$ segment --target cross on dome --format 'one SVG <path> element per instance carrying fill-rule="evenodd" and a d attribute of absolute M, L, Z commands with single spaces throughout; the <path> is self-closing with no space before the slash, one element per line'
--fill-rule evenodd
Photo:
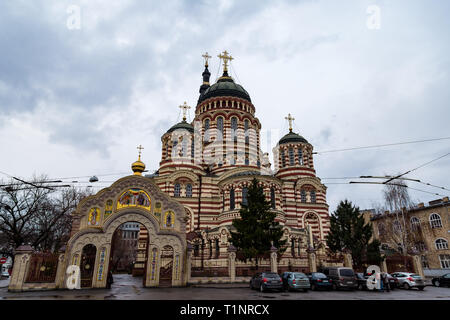
<path fill-rule="evenodd" d="M 205 67 L 208 67 L 208 62 L 209 58 L 210 58 L 212 57 L 208 55 L 208 52 L 207 52 L 201 56 L 205 59 Z"/>
<path fill-rule="evenodd" d="M 139 162 L 140 160 L 142 149 L 144 149 L 140 144 L 137 148 L 139 151 Z"/>
<path fill-rule="evenodd" d="M 289 123 L 289 131 L 292 132 L 292 124 L 293 120 L 294 120 L 296 119 L 292 117 L 290 113 L 289 113 L 287 117 L 285 117 L 286 121 L 287 119 Z"/>
<path fill-rule="evenodd" d="M 228 61 L 234 60 L 233 59 L 233 57 L 225 50 L 223 53 L 218 55 L 219 58 L 223 60 L 224 66 L 224 72 L 226 72 L 228 71 L 227 67 L 228 65 Z"/>
<path fill-rule="evenodd" d="M 179 106 L 179 108 L 183 110 L 183 121 L 186 121 L 186 116 L 187 110 L 191 108 L 192 107 L 188 106 L 186 101 L 185 100 L 184 104 Z"/>

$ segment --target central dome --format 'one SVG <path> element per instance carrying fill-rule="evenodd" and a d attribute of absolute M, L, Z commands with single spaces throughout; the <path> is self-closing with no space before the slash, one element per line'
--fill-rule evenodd
<path fill-rule="evenodd" d="M 221 77 L 216 83 L 206 89 L 203 94 L 201 94 L 199 98 L 198 103 L 199 104 L 207 99 L 214 97 L 229 96 L 241 98 L 251 102 L 250 96 L 246 90 L 240 85 L 235 83 L 231 77 Z"/>

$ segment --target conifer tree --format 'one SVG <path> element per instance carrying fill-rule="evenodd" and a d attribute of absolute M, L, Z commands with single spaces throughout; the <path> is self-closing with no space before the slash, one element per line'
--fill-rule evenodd
<path fill-rule="evenodd" d="M 353 261 L 356 267 L 362 266 L 363 262 L 371 264 L 379 264 L 382 260 L 379 248 L 379 240 L 369 241 L 372 236 L 372 228 L 370 223 L 365 224 L 364 217 L 360 212 L 358 207 L 353 206 L 350 201 L 345 200 L 340 202 L 336 210 L 330 218 L 330 231 L 326 239 L 329 249 L 334 253 L 341 252 L 346 249 L 350 251 L 352 255 Z"/>
<path fill-rule="evenodd" d="M 231 233 L 231 242 L 242 256 L 244 261 L 255 261 L 258 268 L 258 260 L 262 258 L 264 254 L 269 252 L 272 244 L 277 248 L 279 253 L 285 252 L 286 240 L 281 240 L 283 233 L 281 225 L 275 221 L 276 213 L 271 210 L 270 201 L 266 200 L 262 187 L 258 186 L 258 182 L 255 177 L 248 189 L 247 200 L 247 204 L 241 204 L 240 215 L 242 217 L 233 220 L 232 224 L 236 231 Z"/>

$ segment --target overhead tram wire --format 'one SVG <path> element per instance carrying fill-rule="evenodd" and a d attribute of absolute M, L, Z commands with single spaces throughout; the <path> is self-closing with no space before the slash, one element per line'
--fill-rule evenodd
<path fill-rule="evenodd" d="M 394 143 L 377 145 L 364 146 L 347 148 L 330 150 L 313 152 L 313 154 L 320 154 L 336 152 L 349 151 L 362 149 L 377 148 L 389 146 L 403 145 L 408 144 L 421 143 L 435 141 L 446 140 L 450 139 L 450 137 L 443 137 L 439 138 L 430 139 L 411 141 Z"/>

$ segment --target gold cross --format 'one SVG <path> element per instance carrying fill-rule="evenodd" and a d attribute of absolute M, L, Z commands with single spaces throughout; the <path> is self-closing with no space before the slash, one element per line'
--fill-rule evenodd
<path fill-rule="evenodd" d="M 292 131 L 292 121 L 296 119 L 294 118 L 290 115 L 290 114 L 289 112 L 288 117 L 285 117 L 286 121 L 287 119 L 289 123 L 289 129 L 291 133 Z"/>
<path fill-rule="evenodd" d="M 205 67 L 208 67 L 208 59 L 212 57 L 208 55 L 208 52 L 206 52 L 206 53 L 201 56 L 205 59 Z"/>
<path fill-rule="evenodd" d="M 188 106 L 186 101 L 185 100 L 184 104 L 179 106 L 179 108 L 183 110 L 183 121 L 187 120 L 186 119 L 186 116 L 187 110 L 191 108 L 192 107 Z"/>
<path fill-rule="evenodd" d="M 228 62 L 229 61 L 233 60 L 233 58 L 230 54 L 229 56 L 227 51 L 225 51 L 221 54 L 217 56 L 221 59 L 223 59 L 224 63 L 224 72 L 228 71 L 227 70 L 227 66 Z"/>
<path fill-rule="evenodd" d="M 139 160 L 140 162 L 140 158 L 142 149 L 144 149 L 140 144 L 137 148 L 139 151 Z"/>

